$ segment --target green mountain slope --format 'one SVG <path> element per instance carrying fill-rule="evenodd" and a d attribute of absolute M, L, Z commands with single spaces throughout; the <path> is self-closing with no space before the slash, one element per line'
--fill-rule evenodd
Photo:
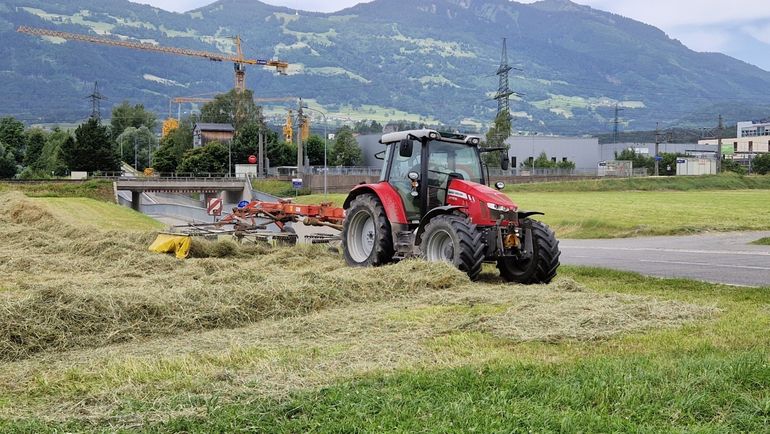
<path fill-rule="evenodd" d="M 0 112 L 16 115 L 28 122 L 77 120 L 88 114 L 88 102 L 84 99 L 97 79 L 112 104 L 127 98 L 164 113 L 168 106 L 168 98 L 224 91 L 232 87 L 232 65 L 97 45 L 27 36 L 13 31 L 21 24 L 66 31 L 97 34 L 187 48 L 233 51 L 230 35 L 241 34 L 248 57 L 278 57 L 293 64 L 288 76 L 278 76 L 267 69 L 249 68 L 246 83 L 260 96 L 296 95 L 315 100 L 332 113 L 352 105 L 364 117 L 386 116 L 398 110 L 453 124 L 491 120 L 497 105 L 489 98 L 496 91 L 501 37 L 509 38 L 509 59 L 520 71 L 513 71 L 511 87 L 525 95 L 511 102 L 517 129 L 563 133 L 607 132 L 617 103 L 623 110 L 624 129 L 653 128 L 657 121 L 665 126 L 684 118 L 690 125 L 710 121 L 718 112 L 760 115 L 768 108 L 758 90 L 770 86 L 770 73 L 722 54 L 695 53 L 652 26 L 562 0 L 547 0 L 527 5 L 501 0 L 377 0 L 331 14 L 299 12 L 250 0 L 222 0 L 187 14 L 176 14 L 122 0 L 79 0 L 76 5 L 65 1 L 9 0 L 0 5 L 0 36 L 5 43 L 0 46 L 0 91 L 6 98 Z"/>

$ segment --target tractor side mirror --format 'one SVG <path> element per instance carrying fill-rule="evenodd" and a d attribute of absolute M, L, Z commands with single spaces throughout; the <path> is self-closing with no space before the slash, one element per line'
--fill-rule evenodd
<path fill-rule="evenodd" d="M 501 164 L 501 168 L 504 172 L 505 171 L 509 170 L 509 162 L 508 158 L 507 153 L 501 152 L 501 161 L 500 159 Z"/>
<path fill-rule="evenodd" d="M 399 153 L 400 157 L 405 158 L 411 158 L 413 151 L 413 141 L 408 139 L 404 139 L 399 142 Z"/>

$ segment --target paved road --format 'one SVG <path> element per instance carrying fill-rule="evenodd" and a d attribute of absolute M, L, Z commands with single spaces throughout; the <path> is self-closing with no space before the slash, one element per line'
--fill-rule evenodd
<path fill-rule="evenodd" d="M 740 232 L 736 233 L 713 233 L 691 236 L 650 237 L 606 240 L 560 240 L 561 264 L 592 266 L 638 272 L 644 274 L 663 277 L 681 277 L 705 281 L 747 286 L 770 286 L 770 246 L 751 245 L 750 242 L 765 237 L 770 237 L 770 232 Z"/>

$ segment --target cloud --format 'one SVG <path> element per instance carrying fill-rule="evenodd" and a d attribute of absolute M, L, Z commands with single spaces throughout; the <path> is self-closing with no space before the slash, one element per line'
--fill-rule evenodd
<path fill-rule="evenodd" d="M 770 24 L 752 24 L 750 25 L 746 25 L 741 28 L 743 33 L 765 44 L 770 45 Z"/>

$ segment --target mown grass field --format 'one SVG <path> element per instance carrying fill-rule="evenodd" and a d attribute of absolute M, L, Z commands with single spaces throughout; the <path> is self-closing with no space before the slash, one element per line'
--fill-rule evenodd
<path fill-rule="evenodd" d="M 349 269 L 340 256 L 320 246 L 281 248 L 258 245 L 236 246 L 224 240 L 197 250 L 201 256 L 183 261 L 146 251 L 153 231 L 124 230 L 143 223 L 129 218 L 117 229 L 81 219 L 82 200 L 28 198 L 16 192 L 0 196 L 0 376 L 0 432 L 441 432 L 766 432 L 770 421 L 770 288 L 745 288 L 580 267 L 561 267 L 558 279 L 549 285 L 524 286 L 502 283 L 494 267 L 487 265 L 478 283 L 445 264 L 430 264 L 414 260 L 374 269 Z M 682 192 L 701 208 L 719 190 Z M 762 190 L 741 190 L 748 206 Z M 669 195 L 665 190 L 631 193 Z M 561 193 L 558 200 L 567 201 L 572 193 Z"/>
<path fill-rule="evenodd" d="M 111 181 L 91 180 L 83 182 L 59 182 L 55 181 L 36 183 L 16 183 L 0 182 L 0 192 L 15 191 L 19 191 L 30 197 L 76 197 L 89 198 L 102 201 L 110 202 L 114 202 L 114 193 Z"/>
<path fill-rule="evenodd" d="M 639 191 L 608 191 L 506 192 L 521 209 L 542 211 L 546 215 L 534 217 L 550 225 L 560 238 L 608 238 L 659 235 L 687 234 L 712 231 L 766 230 L 770 228 L 770 190 L 751 190 Z M 318 203 L 323 200 L 323 195 L 299 196 L 296 201 L 303 203 Z M 341 204 L 347 195 L 334 193 L 328 198 L 336 204 Z"/>
<path fill-rule="evenodd" d="M 162 223 L 132 209 L 111 203 L 88 198 L 79 198 L 45 197 L 45 198 L 33 198 L 31 202 L 40 204 L 57 219 L 84 227 L 92 227 L 104 230 L 116 230 L 143 231 L 160 230 L 165 227 Z"/>

